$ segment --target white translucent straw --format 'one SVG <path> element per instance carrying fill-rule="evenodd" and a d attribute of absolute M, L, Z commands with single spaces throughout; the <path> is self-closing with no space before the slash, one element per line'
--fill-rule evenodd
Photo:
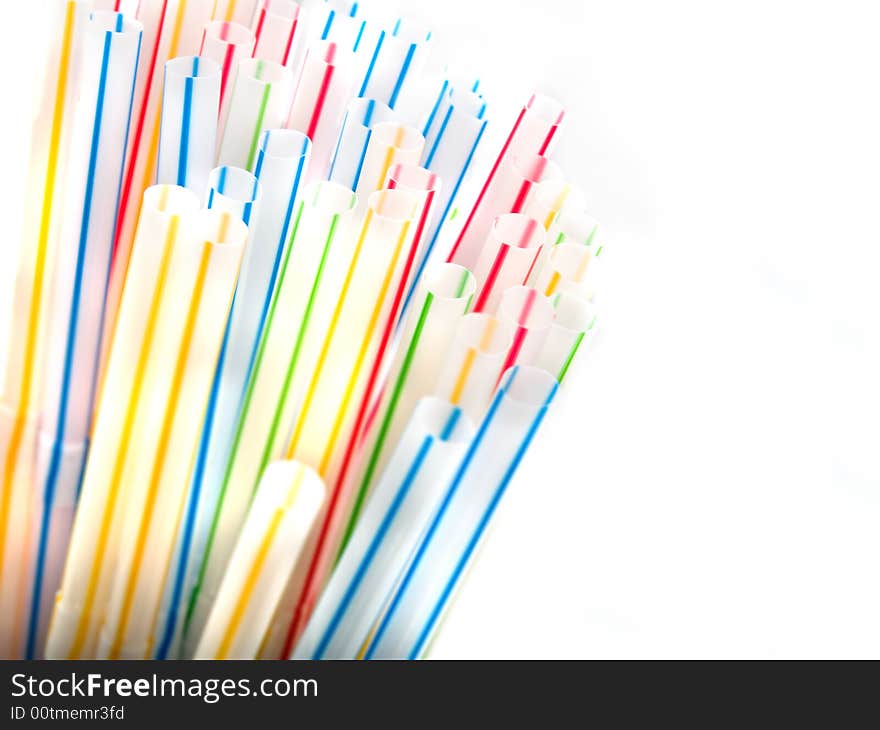
<path fill-rule="evenodd" d="M 374 124 L 395 121 L 394 112 L 385 104 L 372 99 L 356 98 L 348 105 L 342 127 L 328 172 L 328 179 L 345 186 L 353 190 L 357 189 L 367 148 Z"/>
<path fill-rule="evenodd" d="M 396 164 L 418 166 L 424 144 L 424 137 L 415 128 L 393 122 L 381 122 L 372 127 L 365 153 L 356 189 L 360 198 L 366 200 L 371 193 L 384 187 L 391 167 Z"/>
<path fill-rule="evenodd" d="M 246 26 L 250 26 L 253 20 L 259 5 L 261 4 L 262 0 L 214 0 L 213 19 L 219 21 L 230 21 Z"/>
<path fill-rule="evenodd" d="M 508 288 L 502 296 L 498 309 L 498 316 L 505 324 L 512 335 L 511 345 L 498 372 L 498 377 L 514 365 L 533 365 L 538 359 L 555 317 L 554 309 L 549 299 L 533 288 L 519 285 Z"/>
<path fill-rule="evenodd" d="M 390 32 L 382 31 L 377 42 L 357 95 L 377 99 L 394 108 L 406 85 L 410 80 L 418 76 L 427 59 L 429 52 L 431 33 L 398 18 Z"/>
<path fill-rule="evenodd" d="M 214 166 L 219 105 L 221 67 L 210 59 L 194 56 L 174 58 L 165 64 L 164 91 L 158 160 L 157 183 L 162 184 L 174 184 L 186 187 L 201 196 L 206 188 L 209 172 Z"/>
<path fill-rule="evenodd" d="M 536 361 L 537 366 L 549 372 L 561 383 L 566 375 L 585 338 L 594 330 L 596 319 L 595 311 L 590 303 L 573 294 L 561 292 L 551 298 L 555 311 L 555 318 Z"/>
<path fill-rule="evenodd" d="M 473 311 L 485 311 L 491 314 L 496 312 L 504 292 L 512 286 L 525 284 L 538 261 L 544 246 L 546 231 L 536 219 L 516 212 L 497 216 L 494 220 L 489 234 L 474 268 L 474 275 L 477 281 L 478 288 Z"/>
<path fill-rule="evenodd" d="M 323 179 L 326 175 L 342 123 L 345 110 L 351 95 L 353 82 L 352 53 L 329 41 L 317 41 L 308 46 L 296 86 L 286 127 L 305 133 L 313 142 L 311 181 Z"/>
<path fill-rule="evenodd" d="M 546 413 L 558 387 L 554 378 L 538 368 L 514 367 L 506 373 L 489 409 L 417 546 L 399 578 L 382 614 L 370 635 L 362 653 L 366 659 L 401 658 L 415 659 L 423 655 L 469 564 L 516 470 Z"/>
<path fill-rule="evenodd" d="M 316 365 L 324 335 L 341 292 L 354 246 L 352 217 L 356 202 L 354 192 L 329 182 L 319 182 L 308 186 L 296 208 L 294 221 L 247 384 L 228 457 L 222 465 L 224 472 L 217 498 L 200 498 L 196 540 L 204 540 L 204 550 L 197 541 L 192 552 L 192 563 L 181 602 L 182 654 L 189 657 L 202 631 L 248 505 L 266 464 L 282 455 L 297 408 Z"/>
<path fill-rule="evenodd" d="M 260 59 L 245 59 L 239 63 L 230 103 L 222 140 L 219 147 L 218 164 L 234 166 L 253 171 L 255 167 L 260 137 L 268 129 L 280 128 L 286 119 L 290 106 L 293 88 L 293 73 L 289 68 L 277 63 Z"/>
<path fill-rule="evenodd" d="M 408 316 L 389 376 L 367 428 L 360 465 L 354 476 L 355 489 L 352 509 L 343 542 L 347 541 L 358 518 L 363 504 L 376 481 L 382 473 L 394 448 L 419 399 L 433 392 L 443 365 L 443 358 L 437 354 L 448 352 L 462 317 L 468 310 L 475 290 L 475 279 L 469 271 L 457 265 L 444 263 L 429 269 L 417 293 L 413 310 Z"/>
<path fill-rule="evenodd" d="M 212 59 L 221 66 L 219 121 L 218 138 L 222 139 L 223 132 L 230 102 L 235 75 L 240 62 L 252 56 L 255 40 L 254 34 L 244 25 L 223 20 L 214 20 L 205 26 L 199 55 Z"/>
<path fill-rule="evenodd" d="M 474 427 L 460 409 L 436 398 L 425 398 L 419 401 L 338 563 L 292 656 L 298 659 L 354 659 L 367 640 L 385 602 L 453 475 L 474 433 Z"/>
<path fill-rule="evenodd" d="M 325 496 L 324 485 L 314 471 L 294 461 L 280 461 L 270 464 L 262 478 L 235 546 L 205 629 L 195 653 L 197 659 L 255 659 L 287 580 L 305 544 Z"/>
<path fill-rule="evenodd" d="M 178 618 L 186 583 L 192 584 L 211 522 L 196 523 L 197 510 L 209 516 L 220 491 L 243 400 L 246 394 L 248 378 L 268 313 L 279 271 L 294 225 L 294 208 L 308 164 L 310 144 L 305 136 L 293 130 L 272 129 L 262 135 L 256 169 L 261 192 L 259 213 L 254 222 L 249 248 L 245 253 L 222 354 L 208 406 L 197 456 L 194 464 L 191 489 L 181 530 L 179 551 L 166 589 L 169 614 L 160 645 L 160 655 L 169 648 Z"/>
<path fill-rule="evenodd" d="M 38 628 L 40 614 L 45 616 L 60 577 L 87 448 L 101 340 L 102 310 L 107 284 L 136 69 L 143 26 L 113 12 L 93 12 L 85 27 L 78 108 L 74 118 L 58 252 L 51 284 L 52 304 L 49 312 L 35 472 L 31 495 L 33 502 L 30 525 L 25 516 L 6 533 L 9 538 L 18 533 L 26 538 L 11 550 L 4 548 L 2 556 L 13 560 L 30 573 L 24 584 L 10 585 L 5 579 L 14 572 L 0 565 L 3 577 L 0 611 L 19 613 L 27 602 L 29 615 L 25 620 L 42 634 L 46 623 Z M 30 630 L 19 623 L 19 631 L 26 634 Z M 29 639 L 31 654 L 37 639 Z"/>
<path fill-rule="evenodd" d="M 520 212 L 527 191 L 520 190 L 524 182 L 537 183 L 549 177 L 535 157 L 549 155 L 564 117 L 564 110 L 556 101 L 540 95 L 533 95 L 522 109 L 498 155 L 453 246 L 449 260 L 471 268 L 475 263 L 494 216 L 504 212 Z M 519 171 L 512 170 L 513 162 L 519 157 Z"/>
<path fill-rule="evenodd" d="M 254 58 L 269 60 L 290 68 L 295 68 L 295 59 L 299 57 L 298 50 L 303 35 L 299 23 L 301 6 L 293 0 L 264 0 L 256 13 L 254 24 L 255 39 Z"/>

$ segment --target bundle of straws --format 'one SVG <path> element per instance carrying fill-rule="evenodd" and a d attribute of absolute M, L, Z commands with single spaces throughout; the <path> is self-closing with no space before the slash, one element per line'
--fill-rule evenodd
<path fill-rule="evenodd" d="M 0 413 L 0 656 L 60 658 L 413 658 L 423 656 L 521 459 L 595 319 L 591 301 L 600 242 L 582 195 L 548 157 L 565 113 L 556 102 L 538 94 L 527 99 L 488 170 L 471 169 L 488 121 L 479 82 L 430 65 L 431 34 L 400 20 L 389 27 L 362 17 L 357 3 L 320 1 L 306 11 L 291 0 L 140 0 L 135 9 L 118 0 L 57 0 L 45 32 L 52 35 L 33 131 L 33 146 Z"/>

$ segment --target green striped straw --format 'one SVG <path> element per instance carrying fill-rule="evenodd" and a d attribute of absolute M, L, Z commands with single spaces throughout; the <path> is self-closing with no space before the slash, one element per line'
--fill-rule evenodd
<path fill-rule="evenodd" d="M 355 473 L 355 490 L 352 510 L 339 551 L 343 550 L 359 516 L 365 499 L 383 471 L 394 448 L 419 399 L 433 392 L 444 360 L 440 355 L 447 352 L 454 338 L 461 318 L 469 310 L 476 287 L 475 278 L 470 271 L 457 264 L 443 263 L 429 270 L 407 318 L 403 336 L 390 371 L 390 375 L 368 429 L 359 469 Z"/>
<path fill-rule="evenodd" d="M 555 377 L 558 382 L 562 383 L 586 336 L 593 332 L 596 320 L 595 310 L 591 303 L 573 293 L 562 291 L 552 297 L 551 302 L 555 311 L 555 317 L 537 360 L 537 365 Z"/>

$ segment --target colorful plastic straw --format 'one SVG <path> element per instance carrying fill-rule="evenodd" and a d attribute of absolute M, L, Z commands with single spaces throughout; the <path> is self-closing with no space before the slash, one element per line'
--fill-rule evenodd
<path fill-rule="evenodd" d="M 279 461 L 270 464 L 262 478 L 235 546 L 205 629 L 195 653 L 196 659 L 255 659 L 287 581 L 307 540 L 325 497 L 325 486 L 314 471 L 294 461 Z"/>
<path fill-rule="evenodd" d="M 392 122 L 383 122 L 373 125 L 365 153 L 356 190 L 361 200 L 366 200 L 371 193 L 384 187 L 391 167 L 396 164 L 405 164 L 418 167 L 424 143 L 424 139 L 420 132 L 414 128 Z"/>
<path fill-rule="evenodd" d="M 424 398 L 418 402 L 388 464 L 367 504 L 366 509 L 317 604 L 315 611 L 291 658 L 300 659 L 354 659 L 363 645 L 428 521 L 449 484 L 474 433 L 474 427 L 460 409 L 436 398 Z"/>
<path fill-rule="evenodd" d="M 444 184 L 437 201 L 437 213 L 426 235 L 426 244 L 417 264 L 415 280 L 418 281 L 432 257 L 445 257 L 447 252 L 435 252 L 443 224 L 450 216 L 460 188 L 468 172 L 475 153 L 482 139 L 486 127 L 485 104 L 477 94 L 453 88 L 436 102 L 422 130 L 426 140 L 422 164 L 440 177 Z M 414 290 L 412 286 L 407 295 L 405 311 Z"/>
<path fill-rule="evenodd" d="M 267 316 L 280 267 L 292 229 L 294 208 L 308 164 L 310 144 L 305 136 L 293 130 L 273 129 L 262 134 L 256 169 L 261 190 L 260 211 L 252 226 L 251 237 L 243 262 L 223 349 L 206 415 L 198 453 L 193 469 L 193 478 L 175 563 L 167 588 L 167 608 L 170 612 L 159 647 L 160 657 L 170 650 L 188 575 L 191 587 L 210 528 L 210 516 L 219 494 L 241 407 L 247 388 L 248 377 Z M 202 522 L 195 522 L 199 509 L 203 515 Z"/>
<path fill-rule="evenodd" d="M 373 125 L 381 123 L 394 121 L 394 112 L 385 104 L 372 99 L 359 98 L 353 100 L 347 108 L 342 127 L 328 172 L 328 179 L 352 189 L 357 189 Z"/>
<path fill-rule="evenodd" d="M 586 246 L 570 241 L 564 241 L 554 247 L 547 263 L 537 278 L 536 287 L 541 293 L 548 297 L 562 291 L 574 293 L 586 299 L 592 299 L 592 293 L 587 287 L 587 277 L 594 254 L 592 247 Z"/>
<path fill-rule="evenodd" d="M 197 534 L 207 534 L 204 550 L 197 543 L 192 553 L 197 568 L 191 571 L 183 596 L 183 656 L 190 656 L 202 631 L 253 492 L 266 465 L 283 453 L 294 416 L 319 357 L 322 341 L 343 288 L 355 243 L 352 218 L 357 199 L 352 191 L 327 181 L 308 185 L 296 207 L 293 224 L 250 373 L 228 457 L 222 465 L 224 472 L 217 500 L 200 499 Z"/>
<path fill-rule="evenodd" d="M 216 19 L 205 26 L 199 55 L 213 60 L 221 66 L 220 98 L 218 139 L 222 139 L 237 71 L 240 62 L 251 57 L 254 49 L 255 37 L 250 29 L 239 23 Z"/>
<path fill-rule="evenodd" d="M 305 133 L 313 142 L 311 180 L 322 179 L 326 174 L 341 126 L 345 109 L 351 95 L 353 82 L 352 73 L 353 54 L 330 41 L 316 41 L 308 47 L 296 86 L 286 127 Z"/>
<path fill-rule="evenodd" d="M 586 197 L 581 190 L 560 179 L 548 179 L 533 187 L 523 207 L 523 213 L 539 221 L 547 234 L 546 242 L 532 271 L 528 284 L 534 285 L 552 253 L 553 246 L 562 241 L 555 224 L 562 216 L 585 209 Z"/>
<path fill-rule="evenodd" d="M 170 265 L 169 291 L 177 296 L 168 296 L 159 312 L 153 354 L 145 375 L 150 404 L 136 419 L 134 436 L 139 444 L 138 469 L 123 472 L 128 493 L 119 533 L 118 554 L 97 651 L 98 658 L 149 658 L 163 589 L 190 480 L 190 474 L 214 373 L 214 364 L 221 345 L 247 234 L 246 225 L 226 211 L 201 211 L 195 218 L 185 247 L 179 249 L 180 257 Z"/>
<path fill-rule="evenodd" d="M 474 275 L 477 281 L 478 288 L 473 311 L 485 311 L 491 314 L 496 313 L 503 294 L 511 286 L 525 284 L 538 261 L 544 246 L 546 231 L 536 219 L 516 213 L 498 215 L 493 222 L 489 235 L 474 268 Z"/>
<path fill-rule="evenodd" d="M 221 21 L 234 22 L 246 26 L 251 25 L 261 0 L 213 0 L 214 5 L 212 18 L 217 21 Z"/>
<path fill-rule="evenodd" d="M 31 583 L 26 589 L 28 609 L 26 654 L 33 657 L 39 640 L 45 635 L 48 610 L 59 581 L 86 455 L 100 351 L 102 316 L 112 249 L 116 214 L 142 30 L 141 24 L 111 12 L 94 12 L 86 28 L 79 108 L 75 118 L 67 185 L 68 206 L 62 218 L 58 255 L 52 286 L 52 300 L 44 376 L 36 471 L 32 534 L 36 541 L 23 550 L 18 560 L 33 559 Z"/>
<path fill-rule="evenodd" d="M 480 421 L 496 387 L 503 363 L 512 343 L 512 334 L 508 324 L 493 316 L 483 313 L 470 313 L 461 318 L 451 347 L 446 354 L 434 392 L 438 396 L 460 407 L 475 423 Z"/>
<path fill-rule="evenodd" d="M 472 273 L 458 265 L 443 263 L 428 271 L 415 300 L 416 304 L 406 323 L 390 374 L 372 419 L 372 427 L 363 448 L 363 457 L 354 479 L 355 487 L 352 511 L 344 536 L 343 545 L 349 538 L 371 487 L 384 471 L 391 454 L 419 399 L 433 392 L 443 365 L 443 358 L 437 355 L 449 351 L 459 324 L 472 302 L 476 284 Z"/>
<path fill-rule="evenodd" d="M 111 571 L 117 553 L 118 517 L 126 501 L 127 489 L 123 474 L 127 461 L 138 457 L 140 444 L 133 440 L 133 429 L 136 417 L 150 397 L 145 379 L 147 361 L 156 341 L 157 314 L 165 292 L 169 266 L 176 249 L 183 246 L 182 222 L 198 210 L 199 200 L 191 191 L 173 186 L 153 186 L 145 192 L 131 260 L 131 274 L 119 312 L 119 324 L 128 335 L 118 340 L 111 349 L 103 390 L 98 400 L 93 435 L 61 588 L 54 612 L 46 656 L 64 657 L 71 653 L 80 656 L 90 654 L 99 616 L 91 616 L 105 604 L 107 586 L 101 583 L 101 560 L 107 560 L 106 572 Z"/>
<path fill-rule="evenodd" d="M 234 166 L 253 171 L 256 164 L 259 142 L 264 131 L 282 127 L 289 110 L 293 88 L 293 74 L 290 69 L 274 62 L 260 59 L 247 59 L 240 62 L 230 102 L 229 111 L 218 156 L 218 164 Z"/>
<path fill-rule="evenodd" d="M 363 399 L 369 396 L 377 360 L 381 360 L 401 302 L 401 282 L 406 280 L 406 267 L 412 263 L 413 234 L 424 198 L 403 189 L 385 189 L 372 194 L 359 232 L 352 262 L 324 339 L 316 366 L 308 385 L 287 446 L 286 456 L 314 466 L 328 486 L 327 514 L 322 520 L 314 554 L 292 622 L 287 644 L 292 644 L 307 619 L 339 544 L 350 504 L 349 495 L 338 480 L 352 457 L 346 446 L 356 433 L 363 410 Z"/>
<path fill-rule="evenodd" d="M 545 156 L 549 154 L 565 113 L 561 106 L 553 100 L 540 95 L 533 95 L 521 111 L 502 147 L 453 246 L 449 260 L 470 268 L 476 263 L 480 249 L 488 234 L 493 216 L 506 212 L 520 212 L 528 190 L 521 190 L 525 182 L 536 183 L 548 177 L 534 156 Z M 511 170 L 515 158 L 520 158 L 519 172 Z"/>
<path fill-rule="evenodd" d="M 89 15 L 88 2 L 70 2 L 53 4 L 48 28 L 47 57 L 40 95 L 33 111 L 32 136 L 22 235 L 11 302 L 13 310 L 3 379 L 0 383 L 0 460 L 3 472 L 0 476 L 0 595 L 0 658 L 18 658 L 22 655 L 23 633 L 20 624 L 20 611 L 11 603 L 20 597 L 19 584 L 25 577 L 20 556 L 24 549 L 22 528 L 29 526 L 38 416 L 42 398 L 42 371 L 51 300 L 51 283 L 59 236 L 76 97 L 78 93 L 82 34 Z"/>
<path fill-rule="evenodd" d="M 512 333 L 512 341 L 501 368 L 498 373 L 498 378 L 511 367 L 518 364 L 525 365 L 534 365 L 539 357 L 554 320 L 555 313 L 550 300 L 533 288 L 524 286 L 512 286 L 503 293 L 498 309 L 498 316 Z"/>
<path fill-rule="evenodd" d="M 165 61 L 180 56 L 191 56 L 199 53 L 204 28 L 213 7 L 213 0 L 140 0 L 135 17 L 144 25 L 143 40 L 137 77 L 125 170 L 120 198 L 110 282 L 105 307 L 104 337 L 102 345 L 101 374 L 105 369 L 107 355 L 115 329 L 115 321 L 124 283 L 144 190 L 156 182 L 157 165 L 161 123 L 162 78 Z"/>
<path fill-rule="evenodd" d="M 253 53 L 254 58 L 262 59 L 278 63 L 292 69 L 298 55 L 297 51 L 302 33 L 298 31 L 301 6 L 292 0 L 265 0 L 257 12 L 255 23 L 255 45 Z"/>
<path fill-rule="evenodd" d="M 549 372 L 561 383 L 568 371 L 586 335 L 594 329 L 596 318 L 594 310 L 590 303 L 570 293 L 560 292 L 551 298 L 555 311 L 555 318 L 536 362 L 537 366 Z"/>
<path fill-rule="evenodd" d="M 515 367 L 507 373 L 461 464 L 396 586 L 362 653 L 365 658 L 417 658 L 423 655 L 438 624 L 464 574 L 507 487 L 545 415 L 558 387 L 552 376 L 537 368 Z"/>
<path fill-rule="evenodd" d="M 209 171 L 214 167 L 217 144 L 220 80 L 220 66 L 210 59 L 193 56 L 172 59 L 165 64 L 164 90 L 158 159 L 157 180 L 158 184 L 174 184 L 186 187 L 201 196 L 207 188 Z"/>
<path fill-rule="evenodd" d="M 358 96 L 377 99 L 394 108 L 408 80 L 418 76 L 429 55 L 431 33 L 398 19 L 390 33 L 383 30 L 380 34 L 358 92 Z"/>

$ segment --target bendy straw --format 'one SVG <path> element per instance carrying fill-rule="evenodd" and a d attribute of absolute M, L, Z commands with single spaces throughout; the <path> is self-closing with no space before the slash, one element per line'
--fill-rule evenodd
<path fill-rule="evenodd" d="M 269 465 L 261 480 L 229 561 L 221 586 L 195 653 L 196 659 L 255 659 L 289 575 L 290 575 L 305 544 L 325 496 L 324 485 L 314 471 L 294 461 L 278 461 Z"/>
<path fill-rule="evenodd" d="M 234 22 L 246 26 L 250 26 L 254 18 L 257 9 L 260 4 L 261 0 L 213 0 L 213 20 L 222 21 Z"/>
<path fill-rule="evenodd" d="M 419 262 L 417 271 L 419 276 L 435 249 L 442 225 L 449 217 L 463 181 L 469 170 L 475 153 L 483 137 L 487 122 L 485 116 L 486 104 L 474 93 L 453 88 L 445 98 L 441 99 L 423 128 L 426 141 L 422 164 L 440 176 L 444 183 L 443 189 L 437 202 L 438 213 L 428 234 L 426 248 Z"/>
<path fill-rule="evenodd" d="M 117 558 L 96 652 L 99 658 L 148 658 L 152 654 L 155 623 L 189 483 L 190 471 L 214 372 L 214 363 L 220 348 L 246 238 L 246 225 L 226 211 L 202 211 L 195 217 L 186 244 L 175 251 L 181 255 L 170 266 L 169 296 L 159 311 L 155 344 L 145 376 L 149 394 L 147 406 L 135 421 L 135 436 L 140 446 L 136 469 L 124 471 L 128 498 L 121 517 Z"/>
<path fill-rule="evenodd" d="M 219 121 L 219 138 L 222 138 L 237 70 L 239 63 L 252 56 L 255 40 L 253 33 L 249 28 L 239 23 L 222 20 L 215 20 L 205 25 L 199 55 L 212 59 L 221 66 Z"/>
<path fill-rule="evenodd" d="M 322 520 L 313 559 L 305 577 L 303 592 L 293 616 L 287 644 L 291 644 L 304 625 L 323 582 L 330 562 L 335 556 L 349 506 L 349 493 L 337 481 L 351 456 L 346 446 L 356 432 L 364 398 L 368 397 L 373 372 L 387 344 L 387 333 L 396 316 L 401 282 L 405 280 L 405 268 L 412 259 L 413 234 L 422 201 L 418 195 L 401 189 L 385 189 L 371 195 L 339 300 L 335 308 L 312 375 L 307 386 L 286 450 L 286 456 L 314 466 L 328 485 L 328 503 L 326 515 Z"/>
<path fill-rule="evenodd" d="M 216 143 L 221 67 L 210 59 L 193 56 L 171 59 L 165 64 L 164 90 L 158 159 L 157 180 L 158 184 L 174 184 L 188 188 L 201 196 L 206 189 L 210 170 L 215 166 Z"/>
<path fill-rule="evenodd" d="M 354 659 L 365 642 L 423 530 L 460 463 L 474 432 L 473 425 L 459 408 L 437 398 L 424 398 L 418 402 L 389 462 L 368 502 L 364 512 L 319 601 L 308 625 L 297 645 L 292 658 L 303 659 Z"/>
<path fill-rule="evenodd" d="M 387 105 L 374 99 L 356 98 L 348 105 L 339 136 L 328 172 L 328 179 L 352 189 L 357 189 L 373 125 L 394 120 L 394 113 Z"/>
<path fill-rule="evenodd" d="M 402 19 L 398 19 L 390 33 L 382 30 L 375 46 L 357 95 L 377 99 L 394 108 L 408 80 L 417 77 L 428 56 L 431 33 L 413 26 Z"/>
<path fill-rule="evenodd" d="M 197 529 L 196 518 L 198 510 L 216 504 L 248 380 L 294 221 L 294 208 L 307 167 L 310 144 L 306 136 L 292 130 L 272 129 L 262 135 L 256 170 L 261 189 L 260 212 L 253 225 L 251 238 L 244 256 L 222 356 L 215 378 L 216 389 L 212 391 L 193 471 L 192 483 L 180 535 L 180 548 L 170 575 L 168 602 L 169 615 L 160 644 L 160 656 L 171 647 L 172 636 L 176 629 L 179 605 L 183 595 L 187 567 L 192 557 L 200 556 L 207 538 L 207 523 Z"/>
<path fill-rule="evenodd" d="M 474 268 L 478 288 L 473 311 L 485 311 L 493 315 L 497 310 L 503 294 L 511 286 L 525 284 L 538 261 L 546 239 L 546 231 L 536 219 L 516 213 L 498 215 L 493 222 L 490 232 Z"/>
<path fill-rule="evenodd" d="M 290 235 L 279 270 L 276 285 L 250 372 L 228 457 L 222 465 L 224 472 L 217 499 L 200 499 L 196 536 L 182 600 L 183 655 L 190 656 L 202 631 L 248 505 L 265 465 L 282 455 L 296 410 L 316 365 L 324 335 L 345 280 L 355 243 L 352 218 L 357 199 L 352 191 L 327 181 L 308 185 L 296 206 Z"/>
<path fill-rule="evenodd" d="M 189 56 L 199 53 L 204 27 L 210 16 L 214 0 L 141 0 L 137 6 L 136 18 L 143 24 L 144 29 L 124 174 L 120 197 L 111 275 L 106 304 L 104 330 L 108 333 L 102 344 L 101 373 L 106 365 L 106 357 L 115 328 L 115 320 L 124 282 L 144 190 L 156 182 L 156 178 L 161 119 L 162 78 L 165 61 L 180 56 Z"/>
<path fill-rule="evenodd" d="M 262 59 L 278 63 L 289 68 L 294 68 L 294 63 L 298 55 L 297 50 L 302 34 L 298 31 L 301 6 L 293 0 L 265 0 L 257 11 L 254 27 L 255 37 L 254 58 Z"/>
<path fill-rule="evenodd" d="M 554 309 L 548 298 L 542 295 L 534 288 L 523 286 L 512 286 L 503 293 L 498 309 L 498 316 L 508 327 L 512 334 L 512 341 L 498 374 L 498 378 L 513 365 L 534 365 L 543 347 L 554 319 Z"/>
<path fill-rule="evenodd" d="M 51 298 L 51 281 L 60 227 L 68 157 L 77 90 L 82 29 L 88 18 L 88 3 L 72 2 L 53 4 L 49 24 L 45 76 L 40 80 L 41 90 L 33 111 L 30 161 L 24 203 L 24 219 L 11 304 L 13 313 L 0 392 L 0 568 L 0 592 L 18 598 L 18 585 L 23 577 L 20 559 L 9 559 L 8 549 L 16 554 L 23 546 L 20 530 L 29 524 L 38 415 L 42 392 L 41 364 L 43 360 Z M 23 642 L 23 632 L 17 623 L 20 618 L 19 611 L 6 606 L 0 613 L 0 657 L 19 658 Z"/>
<path fill-rule="evenodd" d="M 120 13 L 94 12 L 86 28 L 79 109 L 75 118 L 67 185 L 67 207 L 62 218 L 57 264 L 52 283 L 53 297 L 48 336 L 35 480 L 33 536 L 35 548 L 32 585 L 26 588 L 29 598 L 27 655 L 35 655 L 39 618 L 49 606 L 60 575 L 86 454 L 100 350 L 103 303 L 107 284 L 116 214 L 142 29 L 138 22 L 125 20 Z M 29 546 L 17 557 L 21 562 L 28 559 Z"/>
<path fill-rule="evenodd" d="M 424 139 L 420 132 L 414 128 L 393 122 L 381 122 L 372 126 L 357 184 L 356 191 L 361 199 L 366 200 L 371 193 L 384 187 L 389 171 L 394 164 L 418 165 L 424 144 Z"/>
<path fill-rule="evenodd" d="M 175 249 L 182 245 L 182 221 L 198 211 L 199 200 L 191 191 L 173 186 L 153 186 L 145 192 L 131 263 L 132 272 L 119 313 L 119 322 L 128 335 L 114 343 L 109 360 L 103 389 L 98 401 L 89 455 L 57 605 L 54 611 L 46 656 L 65 657 L 73 645 L 80 616 L 100 607 L 106 598 L 105 586 L 99 585 L 100 569 L 94 570 L 96 555 L 112 564 L 115 557 L 118 535 L 114 523 L 125 502 L 126 488 L 122 478 L 126 460 L 137 455 L 139 445 L 132 440 L 132 429 L 142 401 L 149 397 L 144 379 L 147 360 L 154 346 L 158 311 L 166 286 L 169 266 Z M 84 616 L 76 654 L 88 654 L 91 645 L 90 616 Z"/>
<path fill-rule="evenodd" d="M 351 95 L 353 82 L 352 53 L 329 41 L 315 41 L 308 47 L 296 85 L 290 112 L 286 126 L 306 134 L 313 142 L 311 181 L 321 179 L 326 175 L 341 126 L 345 109 Z"/>
<path fill-rule="evenodd" d="M 526 173 L 526 180 L 536 183 L 544 178 L 532 156 L 545 156 L 549 154 L 565 113 L 561 106 L 552 99 L 535 94 L 522 109 L 503 145 L 452 248 L 449 260 L 471 268 L 475 263 L 494 216 L 504 212 L 520 212 L 516 203 L 524 180 L 521 174 L 512 173 L 509 169 L 516 157 L 521 158 L 521 173 Z"/>
<path fill-rule="evenodd" d="M 551 297 L 555 312 L 555 318 L 536 361 L 536 365 L 552 374 L 561 384 L 584 340 L 595 327 L 596 316 L 592 304 L 577 296 L 563 291 Z"/>
<path fill-rule="evenodd" d="M 443 358 L 437 354 L 448 352 L 462 317 L 468 310 L 475 290 L 475 279 L 469 271 L 457 265 L 444 263 L 428 270 L 415 300 L 415 305 L 407 320 L 390 374 L 372 419 L 369 435 L 365 441 L 360 466 L 354 477 L 355 488 L 351 513 L 342 544 L 348 540 L 372 486 L 382 473 L 395 446 L 419 399 L 433 392 L 443 364 Z"/>
<path fill-rule="evenodd" d="M 363 651 L 364 659 L 417 658 L 423 655 L 438 624 L 449 604 L 515 472 L 547 411 L 557 389 L 556 380 L 540 368 L 515 367 L 508 371 L 459 468 L 413 553 Z"/>
<path fill-rule="evenodd" d="M 260 59 L 246 59 L 239 63 L 235 84 L 232 93 L 222 141 L 219 149 L 218 164 L 235 166 L 253 171 L 256 163 L 260 138 L 264 131 L 281 127 L 286 119 L 291 100 L 293 81 L 293 73 L 286 67 L 274 62 Z"/>
<path fill-rule="evenodd" d="M 434 394 L 462 408 L 469 417 L 477 423 L 481 419 L 496 387 L 503 362 L 512 344 L 512 334 L 508 324 L 493 316 L 483 313 L 470 313 L 461 318 L 452 344 L 446 355 L 434 390 Z"/>

